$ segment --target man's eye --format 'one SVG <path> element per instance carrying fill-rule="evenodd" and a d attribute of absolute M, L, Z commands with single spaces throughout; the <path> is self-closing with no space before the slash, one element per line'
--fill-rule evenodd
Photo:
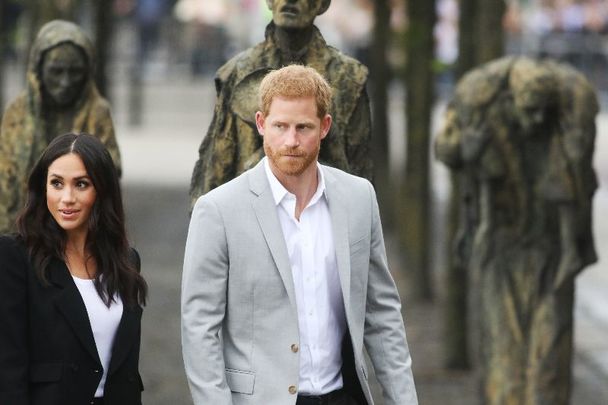
<path fill-rule="evenodd" d="M 301 133 L 306 133 L 310 132 L 314 128 L 312 125 L 305 124 L 297 126 L 297 131 Z"/>

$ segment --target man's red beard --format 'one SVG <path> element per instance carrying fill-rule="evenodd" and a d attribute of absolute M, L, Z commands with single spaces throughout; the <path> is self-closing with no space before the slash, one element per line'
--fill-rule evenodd
<path fill-rule="evenodd" d="M 282 173 L 289 176 L 296 176 L 300 175 L 312 164 L 317 160 L 320 147 L 320 143 L 314 152 L 309 154 L 296 147 L 297 148 L 283 148 L 279 150 L 274 150 L 264 142 L 264 150 L 266 155 L 272 164 L 274 166 Z"/>

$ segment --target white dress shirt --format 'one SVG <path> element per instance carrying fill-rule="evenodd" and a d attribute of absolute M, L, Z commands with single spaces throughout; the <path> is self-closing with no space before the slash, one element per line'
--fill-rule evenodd
<path fill-rule="evenodd" d="M 325 192 L 325 184 L 322 172 L 318 167 L 318 187 L 310 201 L 301 214 L 299 222 L 295 217 L 296 197 L 284 188 L 272 172 L 267 158 L 264 158 L 264 164 L 275 202 L 287 248 L 294 282 L 298 316 L 300 356 L 299 386 L 298 392 L 305 395 L 321 395 L 343 387 L 343 382 L 341 373 L 342 361 L 341 348 L 346 326 L 343 300 L 338 271 L 329 210 Z"/>

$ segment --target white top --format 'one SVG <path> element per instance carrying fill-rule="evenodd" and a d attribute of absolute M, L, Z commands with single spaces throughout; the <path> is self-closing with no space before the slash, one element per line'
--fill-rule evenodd
<path fill-rule="evenodd" d="M 123 312 L 123 305 L 119 295 L 117 293 L 109 308 L 108 308 L 99 295 L 94 286 L 94 280 L 90 279 L 83 279 L 72 276 L 76 285 L 85 304 L 92 330 L 99 357 L 103 367 L 103 374 L 94 396 L 97 397 L 103 397 L 104 393 L 104 388 L 111 357 L 114 340 Z"/>
<path fill-rule="evenodd" d="M 300 343 L 299 393 L 306 395 L 321 395 L 343 387 L 341 371 L 342 363 L 341 348 L 346 326 L 343 300 L 338 271 L 328 203 L 325 194 L 325 183 L 320 166 L 318 170 L 319 182 L 316 192 L 300 216 L 299 222 L 295 217 L 296 197 L 285 189 L 271 171 L 267 158 L 264 158 L 264 164 L 273 195 L 286 244 L 291 265 L 296 297 Z"/>

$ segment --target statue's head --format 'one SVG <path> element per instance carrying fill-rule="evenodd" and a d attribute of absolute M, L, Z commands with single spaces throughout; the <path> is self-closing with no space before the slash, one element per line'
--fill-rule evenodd
<path fill-rule="evenodd" d="M 308 27 L 312 25 L 316 16 L 323 14 L 329 7 L 331 0 L 265 0 L 272 12 L 274 24 L 279 27 L 287 29 L 299 29 Z"/>
<path fill-rule="evenodd" d="M 71 22 L 60 20 L 54 20 L 42 26 L 32 46 L 28 68 L 28 80 L 35 82 L 41 91 L 44 102 L 56 107 L 65 108 L 72 106 L 82 97 L 87 84 L 93 78 L 94 56 L 93 45 L 87 36 L 79 26 Z"/>
<path fill-rule="evenodd" d="M 49 102 L 60 108 L 69 106 L 75 103 L 79 96 L 82 92 L 87 79 L 87 59 L 82 49 L 68 42 L 64 42 L 46 51 L 43 56 L 40 68 L 40 79 L 44 96 L 49 98 Z"/>
<path fill-rule="evenodd" d="M 516 116 L 523 131 L 523 135 L 531 135 L 549 120 L 557 118 L 547 115 L 547 112 L 558 103 L 559 92 L 558 88 L 559 84 L 553 73 L 546 67 L 542 63 L 528 59 L 520 59 L 515 62 L 511 70 L 509 81 L 513 99 Z"/>

